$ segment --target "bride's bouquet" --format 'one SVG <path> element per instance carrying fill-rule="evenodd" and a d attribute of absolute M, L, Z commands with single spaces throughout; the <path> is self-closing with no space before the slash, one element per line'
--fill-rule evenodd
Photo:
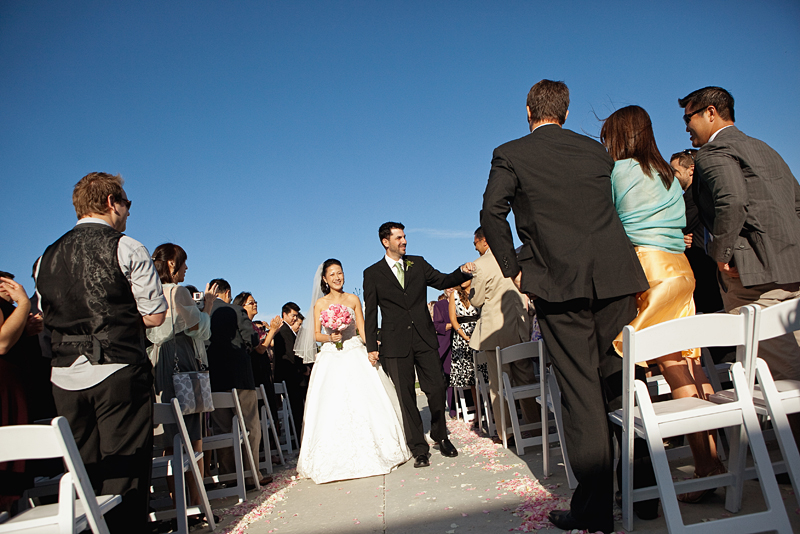
<path fill-rule="evenodd" d="M 327 309 L 322 311 L 320 315 L 320 324 L 330 330 L 340 332 L 349 326 L 354 319 L 353 311 L 341 304 L 332 304 Z M 342 349 L 343 343 L 340 341 L 336 343 L 337 349 Z"/>

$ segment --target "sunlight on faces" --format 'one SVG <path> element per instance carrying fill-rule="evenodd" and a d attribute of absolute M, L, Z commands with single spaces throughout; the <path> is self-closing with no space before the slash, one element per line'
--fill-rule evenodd
<path fill-rule="evenodd" d="M 130 214 L 130 202 L 127 197 L 127 193 L 122 189 L 122 199 L 116 199 L 111 196 L 110 195 L 108 200 L 111 209 L 110 213 L 112 220 L 112 226 L 120 232 L 124 232 L 126 228 L 127 219 Z"/>
<path fill-rule="evenodd" d="M 710 114 L 709 109 L 714 106 L 708 106 L 701 111 L 694 103 L 690 103 L 685 109 L 685 116 L 690 116 L 685 130 L 690 134 L 690 139 L 693 147 L 698 148 L 707 143 L 712 133 L 712 125 L 710 120 Z"/>
<path fill-rule="evenodd" d="M 244 308 L 251 320 L 257 315 L 258 311 L 257 306 L 257 302 L 251 295 L 247 299 L 243 305 Z"/>
<path fill-rule="evenodd" d="M 293 326 L 294 325 L 296 321 L 298 316 L 298 312 L 294 310 L 292 310 L 288 313 L 283 314 L 283 319 L 289 326 Z"/>
<path fill-rule="evenodd" d="M 388 239 L 383 239 L 382 244 L 386 249 L 389 256 L 394 259 L 398 259 L 406 253 L 407 240 L 404 231 L 398 228 L 393 228 Z"/>
<path fill-rule="evenodd" d="M 330 287 L 333 290 L 341 291 L 344 285 L 344 276 L 342 268 L 338 265 L 334 264 L 329 266 L 325 273 L 324 278 L 325 281 Z"/>
<path fill-rule="evenodd" d="M 672 167 L 674 176 L 679 182 L 683 190 L 685 190 L 692 184 L 694 166 L 684 167 L 680 164 L 680 160 L 677 158 L 670 162 L 670 166 Z"/>

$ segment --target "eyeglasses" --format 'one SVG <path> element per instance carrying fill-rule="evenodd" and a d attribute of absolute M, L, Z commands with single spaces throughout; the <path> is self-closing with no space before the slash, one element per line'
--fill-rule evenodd
<path fill-rule="evenodd" d="M 124 198 L 117 198 L 116 201 L 126 206 L 127 209 L 131 209 L 130 208 L 132 204 L 132 201 Z"/>
<path fill-rule="evenodd" d="M 258 303 L 254 300 L 252 301 L 247 302 L 243 305 L 248 306 L 256 306 L 257 304 Z"/>
<path fill-rule="evenodd" d="M 685 154 L 691 157 L 692 161 L 694 161 L 695 153 L 698 151 L 690 149 L 689 149 L 685 149 L 680 152 L 683 154 Z"/>
<path fill-rule="evenodd" d="M 692 117 L 696 114 L 704 112 L 708 107 L 708 106 L 704 108 L 701 108 L 690 113 L 686 114 L 683 115 L 683 119 L 687 127 L 690 122 Z"/>

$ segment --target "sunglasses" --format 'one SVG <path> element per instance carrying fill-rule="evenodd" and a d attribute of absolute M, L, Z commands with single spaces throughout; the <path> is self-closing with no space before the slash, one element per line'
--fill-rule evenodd
<path fill-rule="evenodd" d="M 131 209 L 130 208 L 132 204 L 132 201 L 127 199 L 121 198 L 117 198 L 116 201 L 121 204 L 125 205 L 127 209 Z"/>
<path fill-rule="evenodd" d="M 694 111 L 690 113 L 686 114 L 683 115 L 683 119 L 687 127 L 690 122 L 692 117 L 696 114 L 704 112 L 709 107 L 705 107 Z"/>

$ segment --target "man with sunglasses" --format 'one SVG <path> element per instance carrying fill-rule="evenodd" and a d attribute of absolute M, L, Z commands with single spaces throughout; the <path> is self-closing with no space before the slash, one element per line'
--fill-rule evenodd
<path fill-rule="evenodd" d="M 718 267 L 717 277 L 725 310 L 736 314 L 742 306 L 753 303 L 765 307 L 800 297 L 800 186 L 788 166 L 777 152 L 761 141 L 747 136 L 734 126 L 734 100 L 729 92 L 719 87 L 707 87 L 695 91 L 677 101 L 685 113 L 683 118 L 693 146 L 699 148 L 696 156 L 692 190 L 702 223 L 709 230 L 705 248 Z M 760 343 L 759 354 L 768 364 L 775 379 L 800 379 L 800 336 L 787 335 Z"/>
<path fill-rule="evenodd" d="M 53 394 L 58 414 L 68 421 L 95 492 L 99 495 L 116 494 L 122 496 L 122 503 L 104 515 L 111 533 L 146 531 L 153 441 L 152 419 L 153 387 L 152 366 L 145 352 L 145 328 L 162 325 L 168 307 L 158 275 L 149 253 L 141 243 L 123 234 L 131 205 L 123 188 L 123 178 L 105 173 L 89 173 L 76 184 L 72 197 L 78 220 L 76 226 L 47 248 L 35 267 L 36 284 L 46 325 L 51 331 Z"/>

